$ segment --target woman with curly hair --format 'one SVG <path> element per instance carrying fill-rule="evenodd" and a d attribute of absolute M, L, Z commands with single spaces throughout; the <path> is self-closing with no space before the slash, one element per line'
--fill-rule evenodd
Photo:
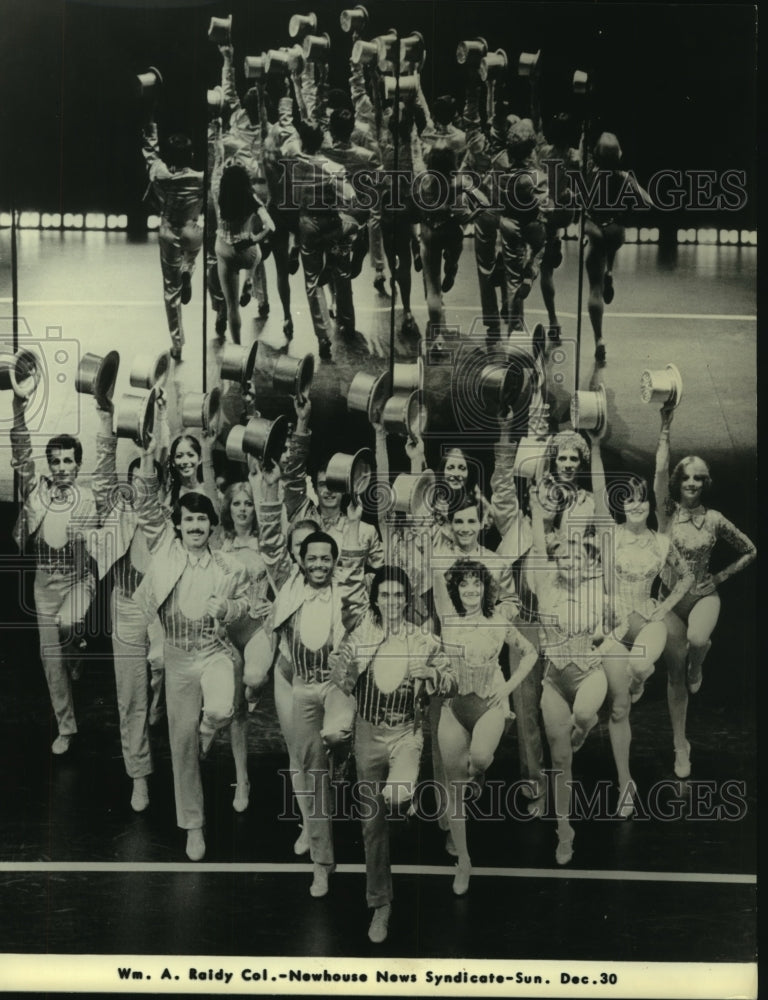
<path fill-rule="evenodd" d="M 690 746 L 685 734 L 688 694 L 698 692 L 702 682 L 702 665 L 711 646 L 711 637 L 718 620 L 721 604 L 717 587 L 756 559 L 756 549 L 752 541 L 719 512 L 703 505 L 711 486 L 710 470 L 705 461 L 697 456 L 688 456 L 679 461 L 669 477 L 669 438 L 674 409 L 666 404 L 661 410 L 661 430 L 657 448 L 654 490 L 662 502 L 658 512 L 660 529 L 670 539 L 693 581 L 682 598 L 674 605 L 664 657 L 668 672 L 668 701 L 673 733 L 675 756 L 674 773 L 682 780 L 690 775 Z M 709 572 L 711 554 L 718 540 L 723 540 L 739 553 L 739 558 L 715 574 Z M 668 565 L 662 575 L 662 596 L 667 598 L 680 580 L 680 572 Z"/>
<path fill-rule="evenodd" d="M 456 695 L 443 703 L 437 734 L 447 785 L 449 825 L 458 860 L 452 889 L 456 895 L 464 895 L 468 890 L 471 871 L 471 863 L 467 845 L 464 792 L 467 782 L 480 782 L 491 763 L 505 729 L 512 717 L 509 708 L 509 696 L 532 669 L 537 659 L 537 652 L 496 606 L 495 586 L 489 569 L 481 561 L 460 557 L 445 575 L 448 593 L 455 613 L 443 615 L 442 635 L 447 648 L 458 647 L 457 673 L 458 687 Z M 508 680 L 504 678 L 498 657 L 505 642 L 520 655 L 519 665 Z"/>

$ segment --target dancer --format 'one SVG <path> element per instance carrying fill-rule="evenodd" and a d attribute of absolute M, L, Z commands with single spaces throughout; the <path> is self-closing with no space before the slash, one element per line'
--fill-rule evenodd
<path fill-rule="evenodd" d="M 373 913 L 368 935 L 372 943 L 381 944 L 387 937 L 393 895 L 387 817 L 408 808 L 415 792 L 423 741 L 420 723 L 423 716 L 422 696 L 439 692 L 446 695 L 456 688 L 447 658 L 435 636 L 421 629 L 407 617 L 411 587 L 407 574 L 400 568 L 385 565 L 377 569 L 372 581 L 369 606 L 360 623 L 346 636 L 337 651 L 330 656 L 334 663 L 332 679 L 346 694 L 354 694 L 357 706 L 355 725 L 355 756 L 358 786 L 369 790 L 375 798 L 361 813 L 366 865 L 366 900 Z"/>
<path fill-rule="evenodd" d="M 468 783 L 481 784 L 507 725 L 513 719 L 509 709 L 509 696 L 530 672 L 538 657 L 537 651 L 510 622 L 497 605 L 493 578 L 486 565 L 475 559 L 463 557 L 455 561 L 445 576 L 449 598 L 455 612 L 451 616 L 446 610 L 442 615 L 442 639 L 451 648 L 458 646 L 463 650 L 457 662 L 458 692 L 442 705 L 437 734 L 447 785 L 449 824 L 458 859 L 452 890 L 457 895 L 464 895 L 468 890 L 471 871 L 471 861 L 467 845 L 465 803 L 464 798 Z M 505 681 L 499 662 L 499 654 L 504 643 L 508 644 L 520 658 L 509 679 Z"/>
<path fill-rule="evenodd" d="M 84 620 L 93 599 L 95 584 L 82 535 L 99 524 L 93 492 L 78 482 L 83 453 L 80 440 L 65 433 L 49 439 L 45 449 L 48 475 L 36 476 L 31 439 L 25 416 L 29 398 L 13 394 L 13 423 L 11 431 L 12 465 L 19 476 L 22 504 L 14 530 L 13 537 L 23 555 L 31 543 L 35 556 L 34 596 L 40 643 L 40 654 L 58 731 L 51 748 L 55 755 L 66 754 L 77 731 L 72 684 L 80 676 L 81 666 L 77 653 L 82 651 Z"/>
<path fill-rule="evenodd" d="M 717 588 L 725 581 L 751 564 L 757 556 L 753 542 L 720 513 L 703 505 L 712 483 L 709 468 L 704 460 L 696 456 L 687 456 L 677 463 L 670 478 L 670 450 L 669 439 L 674 407 L 667 405 L 661 408 L 661 429 L 657 448 L 654 492 L 661 501 L 658 512 L 660 530 L 667 535 L 694 580 L 682 599 L 678 600 L 668 621 L 669 638 L 663 656 L 668 672 L 668 699 L 675 753 L 674 773 L 683 780 L 691 774 L 690 745 L 686 737 L 686 721 L 689 691 L 696 694 L 702 685 L 702 665 L 711 646 L 711 638 L 719 616 L 721 602 Z M 723 540 L 741 555 L 736 560 L 713 575 L 709 570 L 711 554 L 718 540 Z M 664 599 L 673 594 L 681 572 L 668 564 L 662 577 Z"/>
<path fill-rule="evenodd" d="M 185 343 L 181 307 L 191 300 L 191 278 L 204 235 L 198 223 L 203 206 L 203 173 L 193 169 L 192 143 L 188 137 L 178 132 L 169 136 L 164 157 L 160 155 L 158 132 L 152 103 L 147 102 L 147 119 L 143 128 L 143 153 L 151 186 L 160 204 L 159 246 L 166 313 L 171 342 L 171 356 L 177 361 L 182 360 L 182 349 Z"/>

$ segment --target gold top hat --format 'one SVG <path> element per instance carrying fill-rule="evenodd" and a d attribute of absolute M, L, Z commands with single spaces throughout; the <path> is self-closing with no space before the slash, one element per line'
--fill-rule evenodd
<path fill-rule="evenodd" d="M 244 62 L 244 74 L 247 79 L 259 79 L 263 77 L 266 71 L 268 56 L 263 52 L 260 56 L 246 56 Z"/>
<path fill-rule="evenodd" d="M 396 363 L 393 368 L 393 391 L 404 390 L 416 390 L 423 389 L 423 361 L 420 356 L 415 363 Z"/>
<path fill-rule="evenodd" d="M 317 14 L 313 12 L 307 15 L 294 15 L 290 18 L 288 31 L 291 38 L 304 37 L 306 34 L 316 32 L 318 24 Z"/>
<path fill-rule="evenodd" d="M 326 468 L 326 485 L 329 490 L 350 495 L 359 495 L 364 493 L 370 483 L 373 472 L 374 462 L 373 454 L 370 449 L 364 448 L 352 455 L 344 453 L 337 453 L 332 456 Z"/>
<path fill-rule="evenodd" d="M 103 357 L 88 352 L 81 358 L 76 379 L 76 391 L 93 395 L 102 409 L 109 409 L 116 381 L 120 359 L 118 352 L 112 351 Z"/>
<path fill-rule="evenodd" d="M 225 447 L 227 456 L 234 461 L 244 461 L 247 455 L 260 458 L 267 466 L 279 460 L 284 450 L 289 430 L 289 426 L 286 416 L 280 415 L 273 421 L 260 417 L 252 417 L 246 425 L 238 425 L 231 428 L 227 437 Z"/>
<path fill-rule="evenodd" d="M 571 399 L 570 414 L 572 426 L 576 430 L 586 430 L 601 434 L 606 426 L 607 420 L 607 400 L 605 387 L 601 384 L 596 391 L 579 390 L 574 393 Z"/>
<path fill-rule="evenodd" d="M 514 475 L 518 477 L 532 479 L 536 474 L 541 464 L 549 461 L 549 438 L 526 437 L 520 441 L 516 452 L 513 470 Z"/>
<path fill-rule="evenodd" d="M 252 380 L 258 346 L 258 341 L 249 346 L 227 343 L 222 350 L 220 361 L 220 375 L 222 380 L 238 381 L 244 390 Z"/>
<path fill-rule="evenodd" d="M 283 392 L 295 397 L 301 402 L 305 401 L 310 390 L 314 374 L 314 357 L 311 353 L 301 358 L 290 357 L 285 355 L 278 358 L 273 371 L 272 380 L 273 390 Z"/>
<path fill-rule="evenodd" d="M 394 509 L 399 512 L 412 515 L 422 511 L 426 512 L 426 501 L 434 485 L 435 475 L 432 470 L 426 470 L 418 474 L 406 473 L 397 476 L 392 485 L 394 496 Z"/>
<path fill-rule="evenodd" d="M 0 354 L 0 390 L 12 389 L 15 394 L 21 398 L 30 398 L 35 391 L 41 379 L 41 373 L 38 360 L 33 353 L 25 349 L 21 349 L 13 354 Z"/>
<path fill-rule="evenodd" d="M 170 364 L 170 357 L 169 352 L 164 352 L 156 357 L 146 354 L 137 355 L 133 362 L 130 377 L 130 383 L 133 387 L 146 389 L 161 388 L 167 380 Z"/>
<path fill-rule="evenodd" d="M 516 402 L 521 393 L 524 380 L 523 374 L 510 357 L 497 360 L 492 360 L 480 369 L 478 382 L 480 398 L 483 409 L 492 416 L 498 416 L 507 412 Z"/>
<path fill-rule="evenodd" d="M 530 76 L 536 69 L 540 55 L 540 49 L 535 53 L 521 52 L 518 63 L 518 75 L 522 77 Z"/>
<path fill-rule="evenodd" d="M 120 396 L 115 411 L 115 432 L 117 437 L 132 439 L 137 446 L 145 449 L 148 445 L 153 430 L 156 394 L 154 388 L 150 392 L 141 395 L 128 393 L 124 393 Z"/>
<path fill-rule="evenodd" d="M 589 84 L 588 75 L 585 71 L 575 70 L 573 77 L 572 88 L 574 93 L 579 94 L 586 94 Z"/>
<path fill-rule="evenodd" d="M 208 107 L 220 112 L 224 106 L 224 93 L 221 85 L 218 85 L 213 88 L 207 90 L 207 101 Z"/>
<path fill-rule="evenodd" d="M 136 75 L 137 87 L 138 96 L 146 96 L 155 88 L 163 85 L 163 78 L 161 72 L 156 67 L 150 66 L 147 70 L 142 73 Z"/>
<path fill-rule="evenodd" d="M 351 55 L 351 61 L 355 64 L 363 63 L 368 65 L 378 58 L 378 47 L 376 43 L 365 41 L 359 39 L 353 44 Z"/>
<path fill-rule="evenodd" d="M 361 372 L 355 375 L 350 385 L 347 395 L 347 405 L 349 410 L 366 413 L 371 423 L 377 423 L 381 421 L 384 406 L 392 391 L 392 382 L 389 370 L 377 375 Z"/>
<path fill-rule="evenodd" d="M 501 74 L 508 66 L 508 58 L 506 52 L 502 49 L 498 49 L 493 53 L 488 53 L 481 61 L 479 67 L 479 74 L 482 80 L 486 81 L 489 76 L 496 76 Z"/>
<path fill-rule="evenodd" d="M 305 59 L 312 60 L 326 59 L 330 48 L 330 37 L 326 32 L 322 35 L 318 35 L 310 34 L 305 37 L 303 43 L 303 54 Z"/>
<path fill-rule="evenodd" d="M 471 66 L 478 66 L 481 59 L 487 55 L 488 47 L 486 40 L 479 36 L 473 40 L 468 40 L 462 41 L 458 44 L 456 52 L 456 59 L 459 64 L 467 64 Z"/>
<path fill-rule="evenodd" d="M 369 18 L 368 10 L 362 5 L 357 5 L 352 9 L 346 9 L 341 12 L 340 17 L 340 25 L 343 31 L 347 33 L 353 30 L 359 33 L 364 30 Z"/>
<path fill-rule="evenodd" d="M 211 391 L 206 393 L 196 392 L 189 392 L 184 395 L 181 406 L 183 427 L 198 427 L 206 434 L 210 435 L 216 432 L 216 424 L 220 406 L 220 390 L 215 386 Z"/>
<path fill-rule="evenodd" d="M 225 18 L 211 17 L 208 32 L 208 36 L 210 40 L 218 45 L 229 45 L 231 41 L 232 15 L 230 14 Z"/>
<path fill-rule="evenodd" d="M 664 370 L 644 370 L 641 375 L 641 399 L 645 404 L 653 402 L 664 405 L 670 405 L 676 408 L 682 399 L 683 384 L 681 375 L 678 368 L 673 364 L 667 364 Z"/>
<path fill-rule="evenodd" d="M 425 41 L 423 36 L 419 31 L 414 31 L 400 40 L 400 58 L 401 64 L 406 63 L 423 65 L 423 63 L 426 53 Z"/>
<path fill-rule="evenodd" d="M 412 442 L 420 437 L 426 424 L 426 409 L 420 403 L 418 390 L 409 393 L 400 391 L 391 397 L 384 406 L 382 414 L 382 422 L 386 431 L 404 437 L 408 437 Z"/>

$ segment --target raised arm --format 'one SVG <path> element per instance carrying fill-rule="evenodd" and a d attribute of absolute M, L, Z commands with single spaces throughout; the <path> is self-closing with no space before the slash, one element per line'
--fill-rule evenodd
<path fill-rule="evenodd" d="M 670 517 L 667 508 L 669 497 L 670 436 L 670 429 L 674 413 L 673 408 L 665 406 L 661 408 L 661 427 L 657 447 L 655 463 L 654 484 L 654 491 L 657 507 L 657 518 L 660 531 L 665 532 L 669 529 Z"/>
<path fill-rule="evenodd" d="M 309 397 L 302 401 L 294 397 L 294 406 L 297 418 L 296 428 L 291 438 L 288 454 L 285 459 L 282 475 L 283 483 L 283 498 L 289 523 L 293 521 L 300 509 L 307 501 L 307 486 L 306 479 L 311 440 L 310 422 L 311 404 Z"/>
<path fill-rule="evenodd" d="M 230 44 L 218 45 L 222 58 L 222 73 L 221 82 L 224 98 L 224 103 L 228 105 L 233 112 L 241 109 L 241 103 L 237 92 L 236 85 L 234 63 L 234 47 Z"/>
<path fill-rule="evenodd" d="M 289 554 L 286 537 L 283 530 L 283 516 L 284 506 L 280 499 L 279 483 L 281 476 L 281 470 L 278 463 L 274 463 L 271 469 L 263 470 L 259 478 L 250 477 L 256 510 L 256 518 L 259 529 L 259 551 L 266 567 L 270 582 L 275 593 L 284 585 L 293 572 L 294 564 Z"/>
<path fill-rule="evenodd" d="M 28 403 L 27 399 L 14 394 L 12 402 L 13 423 L 10 434 L 12 451 L 11 466 L 19 476 L 22 498 L 25 499 L 34 487 L 36 471 L 32 453 L 31 437 L 26 422 L 25 414 Z"/>
<path fill-rule="evenodd" d="M 519 442 L 512 439 L 513 417 L 510 412 L 507 416 L 499 419 L 500 437 L 494 448 L 495 453 L 494 470 L 490 480 L 491 496 L 491 516 L 503 540 L 511 531 L 519 529 L 521 510 L 514 478 L 514 466 Z"/>
<path fill-rule="evenodd" d="M 117 439 L 112 430 L 112 411 L 99 408 L 97 403 L 96 411 L 99 422 L 99 427 L 96 438 L 96 462 L 92 478 L 92 490 L 95 498 L 97 511 L 100 518 L 105 516 L 110 506 L 109 501 L 111 492 L 118 481 L 116 463 Z"/>

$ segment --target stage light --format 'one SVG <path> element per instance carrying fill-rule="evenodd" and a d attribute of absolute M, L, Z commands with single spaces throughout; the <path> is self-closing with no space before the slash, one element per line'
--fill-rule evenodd
<path fill-rule="evenodd" d="M 626 229 L 625 234 L 625 243 L 638 243 L 638 230 L 631 227 Z"/>
<path fill-rule="evenodd" d="M 19 228 L 39 228 L 40 224 L 40 214 L 37 212 L 32 212 L 26 211 L 20 213 L 19 220 Z"/>
<path fill-rule="evenodd" d="M 649 242 L 655 243 L 659 243 L 659 229 L 655 227 L 651 227 L 648 231 L 648 238 Z"/>
<path fill-rule="evenodd" d="M 12 224 L 12 217 L 10 213 L 0 213 L 0 227 L 10 227 Z"/>
<path fill-rule="evenodd" d="M 71 229 L 78 229 L 83 227 L 83 216 L 79 213 L 66 213 L 63 218 L 63 222 L 64 228 Z"/>
<path fill-rule="evenodd" d="M 101 213 L 87 213 L 85 217 L 85 228 L 90 229 L 106 229 L 106 216 Z"/>
<path fill-rule="evenodd" d="M 115 229 L 117 226 L 117 216 L 111 214 L 106 217 L 106 225 L 108 229 Z"/>
<path fill-rule="evenodd" d="M 688 231 L 684 229 L 678 229 L 676 235 L 676 239 L 678 244 L 684 244 L 688 242 Z"/>
<path fill-rule="evenodd" d="M 638 231 L 638 242 L 643 243 L 647 243 L 649 240 L 649 229 L 646 227 L 641 227 Z"/>
<path fill-rule="evenodd" d="M 757 246 L 757 232 L 755 231 L 741 230 L 741 241 L 742 245 L 748 245 Z"/>
<path fill-rule="evenodd" d="M 128 223 L 128 216 L 125 214 L 121 214 L 117 216 L 117 228 L 122 229 L 127 229 Z"/>
<path fill-rule="evenodd" d="M 711 245 L 717 243 L 717 236 L 718 238 L 717 230 L 713 229 L 699 229 L 697 235 L 698 243 Z"/>
<path fill-rule="evenodd" d="M 147 229 L 151 231 L 159 228 L 160 222 L 160 218 L 155 215 L 150 215 L 147 219 Z"/>

